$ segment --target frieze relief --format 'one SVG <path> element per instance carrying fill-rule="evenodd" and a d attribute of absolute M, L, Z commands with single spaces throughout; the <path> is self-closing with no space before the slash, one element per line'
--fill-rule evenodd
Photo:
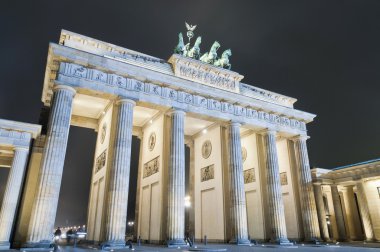
<path fill-rule="evenodd" d="M 201 182 L 207 181 L 213 179 L 214 179 L 214 166 L 213 164 L 208 166 L 207 166 L 203 168 L 201 168 Z"/>
<path fill-rule="evenodd" d="M 154 174 L 159 172 L 159 168 L 160 164 L 159 160 L 159 156 L 157 156 L 157 157 L 148 162 L 144 164 L 143 177 L 144 178 L 146 178 Z"/>
<path fill-rule="evenodd" d="M 156 84 L 146 83 L 136 80 L 126 78 L 118 75 L 106 73 L 93 69 L 89 69 L 79 65 L 71 63 L 61 62 L 60 64 L 59 73 L 68 76 L 87 79 L 103 83 L 107 85 L 122 88 L 139 92 L 149 93 L 153 95 L 179 102 L 185 103 L 210 110 L 220 111 L 226 113 L 244 117 L 251 119 L 255 119 L 303 131 L 306 131 L 306 124 L 303 122 L 278 115 L 256 110 L 252 108 L 238 105 L 223 101 L 219 101 L 211 98 L 206 98 L 200 95 L 191 94 L 184 91 L 178 91 L 168 87 L 162 87 Z"/>

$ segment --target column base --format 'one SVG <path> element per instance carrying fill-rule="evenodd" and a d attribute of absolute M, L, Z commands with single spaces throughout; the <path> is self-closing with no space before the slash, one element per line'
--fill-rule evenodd
<path fill-rule="evenodd" d="M 184 239 L 174 239 L 172 240 L 168 240 L 167 242 L 167 246 L 170 247 L 187 247 L 188 245 L 185 241 Z"/>
<path fill-rule="evenodd" d="M 251 242 L 247 239 L 233 239 L 229 241 L 230 244 L 234 244 L 238 245 L 247 246 L 251 245 Z"/>
<path fill-rule="evenodd" d="M 295 245 L 286 238 L 281 238 L 279 239 L 271 239 L 270 242 L 271 243 L 283 246 L 291 246 Z"/>
<path fill-rule="evenodd" d="M 110 250 L 125 249 L 126 247 L 126 242 L 123 240 L 119 240 L 121 241 L 107 241 L 100 244 L 101 249 L 104 250 Z"/>
<path fill-rule="evenodd" d="M 39 242 L 28 242 L 23 245 L 20 249 L 20 251 L 52 251 L 54 248 L 54 244 L 52 244 L 52 242 L 48 240 L 43 240 Z"/>
<path fill-rule="evenodd" d="M 305 243 L 316 244 L 320 244 L 321 242 L 321 240 L 319 239 L 313 238 L 315 239 L 308 239 L 304 241 Z"/>
<path fill-rule="evenodd" d="M 10 248 L 10 242 L 6 241 L 0 241 L 0 250 L 9 250 Z"/>

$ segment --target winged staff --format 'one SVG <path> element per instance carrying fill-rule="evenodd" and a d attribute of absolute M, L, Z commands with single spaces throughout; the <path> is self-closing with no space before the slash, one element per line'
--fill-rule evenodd
<path fill-rule="evenodd" d="M 189 39 L 189 44 L 191 39 L 194 35 L 194 32 L 193 32 L 197 26 L 198 25 L 189 25 L 186 21 L 185 23 L 187 30 L 187 36 Z"/>
<path fill-rule="evenodd" d="M 216 41 L 214 42 L 209 52 L 204 53 L 202 57 L 200 52 L 201 36 L 198 36 L 192 48 L 190 42 L 194 35 L 194 31 L 198 25 L 191 25 L 186 22 L 185 23 L 187 30 L 188 43 L 185 46 L 182 33 L 179 33 L 178 38 L 178 43 L 174 50 L 174 53 L 184 55 L 182 56 L 188 57 L 199 60 L 203 62 L 224 68 L 231 69 L 231 65 L 229 62 L 229 58 L 232 54 L 230 49 L 225 50 L 220 58 L 218 58 L 217 51 L 221 45 Z"/>

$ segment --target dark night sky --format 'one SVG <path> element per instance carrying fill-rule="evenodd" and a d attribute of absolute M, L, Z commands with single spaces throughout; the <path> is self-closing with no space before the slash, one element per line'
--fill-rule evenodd
<path fill-rule="evenodd" d="M 177 41 L 177 32 L 185 32 L 184 21 L 198 25 L 195 35 L 202 35 L 202 51 L 208 50 L 213 40 L 218 40 L 222 46 L 221 50 L 232 48 L 232 70 L 244 75 L 243 82 L 299 99 L 294 106 L 298 109 L 317 114 L 316 120 L 308 126 L 310 138 L 308 143 L 311 166 L 329 168 L 380 157 L 380 119 L 378 111 L 380 104 L 380 0 L 370 0 L 268 1 L 130 1 L 15 1 L 3 0 L 0 9 L 0 54 L 2 58 L 0 69 L 0 118 L 37 123 L 41 106 L 40 100 L 49 41 L 58 42 L 60 30 L 65 29 L 168 60 Z M 79 221 L 83 220 L 87 210 L 87 199 L 96 135 L 94 131 L 72 127 L 69 143 L 59 209 L 60 224 L 72 212 L 80 213 Z M 135 150 L 134 160 L 139 150 Z"/>

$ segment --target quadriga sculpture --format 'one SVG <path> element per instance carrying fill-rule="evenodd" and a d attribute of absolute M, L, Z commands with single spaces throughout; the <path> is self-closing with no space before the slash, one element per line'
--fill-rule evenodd
<path fill-rule="evenodd" d="M 200 56 L 200 48 L 201 40 L 201 36 L 198 36 L 196 40 L 193 47 L 188 51 L 187 55 L 184 55 L 191 58 L 196 59 L 198 60 Z"/>
<path fill-rule="evenodd" d="M 213 64 L 214 62 L 217 58 L 217 50 L 219 49 L 220 45 L 218 41 L 215 41 L 212 46 L 209 52 L 202 55 L 202 57 L 200 59 L 201 61 L 206 63 Z"/>
<path fill-rule="evenodd" d="M 180 32 L 178 36 L 179 40 L 178 38 L 178 43 L 174 50 L 174 52 L 175 54 L 179 54 L 183 55 L 185 48 L 184 42 L 183 40 L 183 36 L 181 32 Z"/>
<path fill-rule="evenodd" d="M 214 62 L 214 65 L 220 67 L 224 68 L 231 69 L 231 64 L 229 62 L 229 56 L 233 55 L 230 49 L 226 49 L 222 54 L 221 58 L 220 58 Z"/>

